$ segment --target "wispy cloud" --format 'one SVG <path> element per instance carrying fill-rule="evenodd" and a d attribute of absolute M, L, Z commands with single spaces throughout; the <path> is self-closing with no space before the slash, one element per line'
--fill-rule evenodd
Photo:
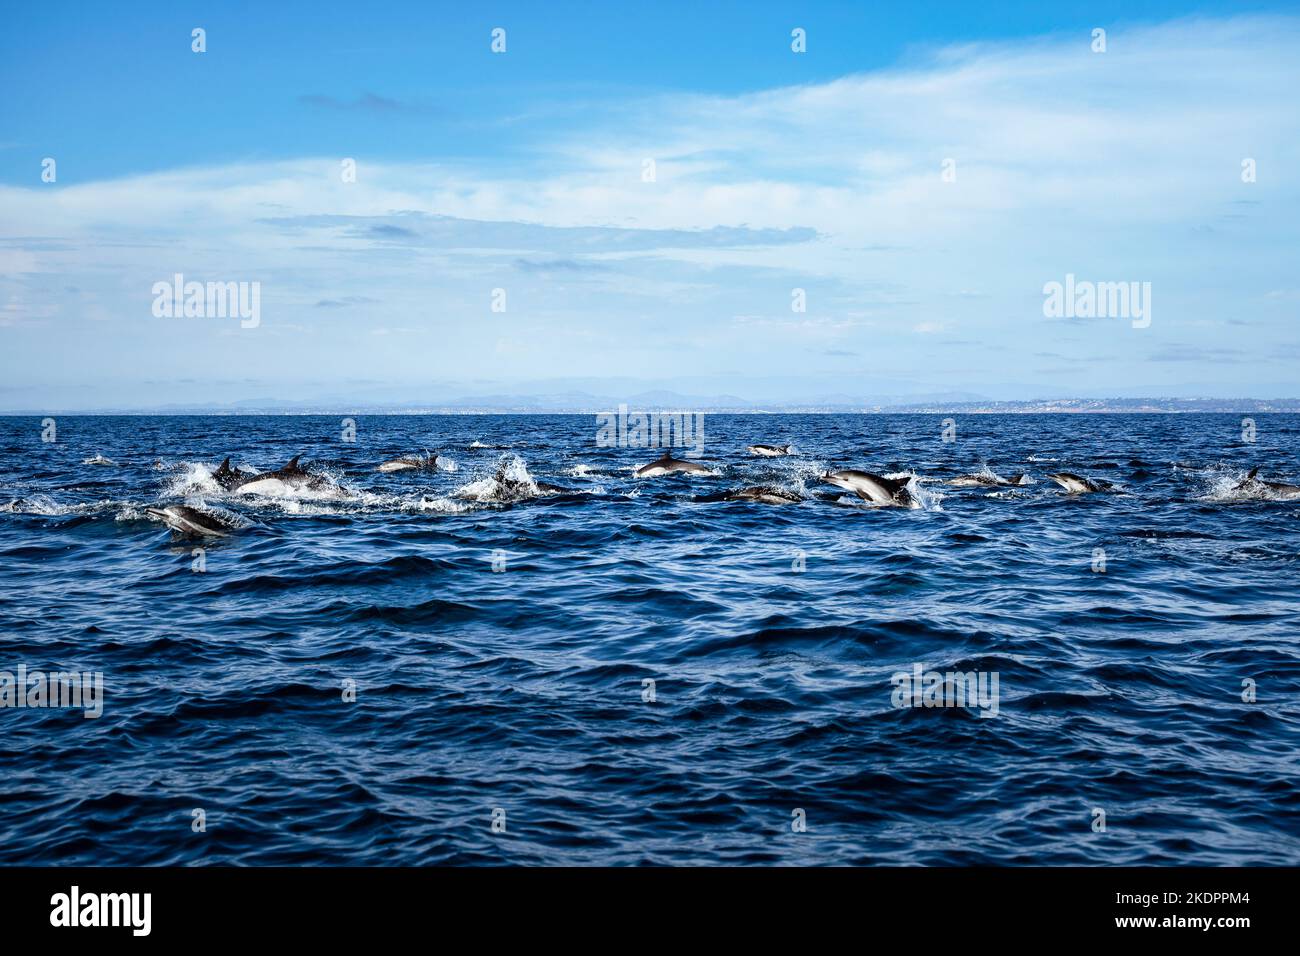
<path fill-rule="evenodd" d="M 342 308 L 350 306 L 376 304 L 379 300 L 366 296 L 354 295 L 356 296 L 346 296 L 335 299 L 321 299 L 315 303 L 315 308 Z"/>
<path fill-rule="evenodd" d="M 1241 363 L 1248 360 L 1248 353 L 1240 349 L 1216 347 L 1201 347 L 1178 344 L 1173 344 L 1150 353 L 1147 360 L 1154 362 L 1183 363 Z"/>
<path fill-rule="evenodd" d="M 408 209 L 399 214 L 368 216 L 329 214 L 266 218 L 259 221 L 275 228 L 290 231 L 344 234 L 349 236 L 418 241 L 421 245 L 443 248 L 540 248 L 556 252 L 579 251 L 613 254 L 657 250 L 707 249 L 713 250 L 808 243 L 818 238 L 816 231 L 806 227 L 770 228 L 759 229 L 744 225 L 681 229 L 609 225 L 587 226 L 545 223 L 532 221 L 472 219 Z"/>
<path fill-rule="evenodd" d="M 515 266 L 522 271 L 532 273 L 579 273 L 602 272 L 608 271 L 609 266 L 600 262 L 571 259 L 560 259 L 538 260 L 520 258 L 515 260 Z"/>
<path fill-rule="evenodd" d="M 344 99 L 322 94 L 311 94 L 303 95 L 298 98 L 299 103 L 311 107 L 346 112 L 355 112 L 385 114 L 404 112 L 430 112 L 430 107 L 425 103 L 405 103 L 392 98 L 366 92 L 353 99 Z"/>

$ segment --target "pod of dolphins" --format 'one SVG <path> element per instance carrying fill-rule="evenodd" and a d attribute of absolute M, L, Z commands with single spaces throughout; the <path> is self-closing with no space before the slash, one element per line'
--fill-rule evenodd
<path fill-rule="evenodd" d="M 306 470 L 300 464 L 300 456 L 293 457 L 282 469 L 252 474 L 232 467 L 228 456 L 212 474 L 212 479 L 224 490 L 241 494 L 283 495 L 305 491 L 325 497 L 344 497 L 348 493 L 327 476 Z M 875 473 L 853 469 L 829 470 L 818 477 L 821 482 L 849 492 L 875 506 L 916 507 L 920 505 L 911 487 L 912 477 L 890 478 Z M 225 536 L 236 526 L 230 518 L 186 505 L 147 508 L 145 512 L 180 534 L 195 536 Z M 541 494 L 565 494 L 573 489 L 509 475 L 504 464 L 496 470 L 494 498 L 499 501 L 519 501 Z M 771 486 L 754 486 L 697 496 L 699 502 L 737 501 L 770 504 L 795 504 L 805 499 L 794 492 Z M 675 474 L 697 475 L 714 473 L 699 462 L 675 458 L 667 451 L 660 458 L 634 469 L 635 478 L 652 478 Z M 1113 483 L 1068 472 L 1057 472 L 1046 475 L 1071 495 L 1117 491 Z M 1005 478 L 988 471 L 950 478 L 943 483 L 955 487 L 1012 487 L 1028 484 L 1029 478 L 1022 473 Z M 1300 500 L 1300 485 L 1259 479 L 1256 467 L 1233 490 L 1249 492 L 1256 489 L 1283 500 Z M 437 471 L 438 454 L 429 452 L 390 459 L 375 467 L 379 473 Z M 793 445 L 756 444 L 747 446 L 748 453 L 762 458 L 793 455 Z M 114 464 L 111 460 L 97 455 L 85 464 Z"/>

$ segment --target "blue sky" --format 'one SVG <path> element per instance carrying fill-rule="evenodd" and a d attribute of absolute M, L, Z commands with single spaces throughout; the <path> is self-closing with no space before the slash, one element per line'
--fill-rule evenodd
<path fill-rule="evenodd" d="M 585 390 L 612 396 L 654 388 L 777 402 L 950 393 L 1012 398 L 1082 395 L 1297 396 L 1296 271 L 1300 21 L 1288 6 L 1261 4 L 991 4 L 223 4 L 10 4 L 0 45 L 0 409 L 77 408 L 282 398 L 430 402 L 460 395 Z M 196 281 L 259 281 L 262 321 L 252 330 L 218 318 L 164 319 L 151 314 L 152 285 L 179 272 Z M 1087 280 L 1151 282 L 1152 324 L 1044 317 L 1042 287 L 1070 273 Z M 792 28 L 807 30 L 807 53 L 790 51 Z M 506 53 L 490 52 L 492 28 L 506 29 Z M 192 28 L 207 30 L 207 52 L 191 52 Z M 356 159 L 357 182 L 340 181 L 342 159 Z M 1095 27 L 1107 30 L 1106 53 L 1090 50 Z M 506 290 L 506 312 L 491 312 L 493 289 Z M 56 159 L 57 180 L 41 182 L 44 158 Z M 793 289 L 806 291 L 807 311 L 791 311 Z M 1257 181 L 1241 181 L 1244 158 L 1256 161 Z"/>

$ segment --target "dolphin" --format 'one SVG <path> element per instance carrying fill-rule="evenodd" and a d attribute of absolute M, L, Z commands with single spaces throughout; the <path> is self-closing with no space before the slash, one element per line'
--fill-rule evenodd
<path fill-rule="evenodd" d="M 1021 472 L 1009 478 L 1004 478 L 995 474 L 985 472 L 964 475 L 948 480 L 946 484 L 957 487 L 990 487 L 995 486 L 1022 485 L 1026 483 L 1026 475 Z"/>
<path fill-rule="evenodd" d="M 747 446 L 747 451 L 751 454 L 763 457 L 772 457 L 785 456 L 791 454 L 792 445 L 788 444 L 784 445 L 756 444 Z"/>
<path fill-rule="evenodd" d="M 1258 488 L 1262 488 L 1272 495 L 1283 500 L 1289 500 L 1300 499 L 1300 486 L 1283 482 L 1264 481 L 1257 477 L 1258 467 L 1251 469 L 1246 478 L 1235 486 L 1234 490 L 1250 490 Z"/>
<path fill-rule="evenodd" d="M 534 479 L 530 481 L 513 477 L 508 474 L 506 465 L 502 464 L 494 476 L 497 486 L 494 497 L 506 501 L 518 500 L 535 497 L 539 494 L 545 495 L 570 493 L 571 489 L 558 486 Z"/>
<path fill-rule="evenodd" d="M 1113 489 L 1112 483 L 1099 479 L 1091 479 L 1082 477 L 1072 473 L 1063 472 L 1048 474 L 1047 477 L 1054 481 L 1071 494 L 1077 494 L 1109 491 Z"/>
<path fill-rule="evenodd" d="M 212 479 L 221 487 L 226 490 L 231 490 L 248 481 L 251 477 L 231 467 L 230 458 L 226 457 L 221 464 L 211 475 Z"/>
<path fill-rule="evenodd" d="M 821 475 L 823 481 L 854 493 L 863 499 L 874 504 L 910 507 L 916 500 L 908 488 L 909 479 L 891 479 L 875 474 L 857 470 L 837 470 Z"/>
<path fill-rule="evenodd" d="M 707 474 L 711 472 L 704 466 L 694 462 L 673 458 L 669 452 L 665 452 L 660 458 L 655 461 L 642 466 L 635 470 L 634 476 L 639 478 L 644 477 L 656 477 L 678 472 L 689 474 Z"/>
<path fill-rule="evenodd" d="M 1261 483 L 1257 477 L 1258 467 L 1252 468 L 1244 479 L 1234 486 L 1234 490 L 1244 490 L 1257 483 Z"/>
<path fill-rule="evenodd" d="M 695 502 L 741 501 L 768 504 L 780 504 L 797 503 L 803 500 L 800 496 L 794 493 L 778 488 L 756 486 L 727 491 L 709 495 L 697 496 Z"/>
<path fill-rule="evenodd" d="M 436 471 L 438 455 L 434 452 L 424 455 L 411 455 L 398 457 L 384 462 L 377 466 L 376 471 L 383 473 L 388 473 L 404 471 Z"/>
<path fill-rule="evenodd" d="M 240 494 L 257 494 L 275 496 L 306 491 L 324 494 L 335 497 L 342 497 L 347 493 L 328 477 L 311 473 L 301 468 L 299 462 L 301 455 L 293 457 L 284 467 L 276 471 L 263 473 L 240 481 L 231 488 Z"/>
<path fill-rule="evenodd" d="M 147 514 L 164 522 L 169 528 L 181 534 L 196 536 L 226 536 L 235 527 L 231 522 L 220 516 L 183 505 L 174 505 L 161 508 L 145 508 Z"/>
<path fill-rule="evenodd" d="M 82 464 L 89 465 L 112 466 L 117 463 L 101 454 L 97 454 L 89 458 L 83 460 Z"/>

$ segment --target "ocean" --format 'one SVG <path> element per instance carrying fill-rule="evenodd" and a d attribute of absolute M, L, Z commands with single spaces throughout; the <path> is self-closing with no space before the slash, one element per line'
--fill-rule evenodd
<path fill-rule="evenodd" d="M 1257 415 L 1251 437 L 1237 415 L 957 415 L 947 436 L 940 415 L 705 415 L 701 476 L 634 477 L 659 449 L 601 446 L 596 416 L 355 416 L 355 441 L 339 416 L 53 417 L 0 417 L 0 692 L 12 674 L 0 716 L 0 861 L 11 864 L 710 865 L 1300 864 L 1300 678 L 1299 503 L 1244 478 L 1300 482 L 1300 415 Z M 295 456 L 342 488 L 253 495 L 222 489 L 211 476 L 224 457 L 251 472 L 278 469 Z M 819 478 L 842 467 L 908 479 L 913 507 L 874 507 Z M 22 695 L 53 672 L 100 675 L 99 712 Z M 145 510 L 186 503 L 224 517 L 229 535 L 182 537 Z M 801 499 L 787 504 L 696 499 L 745 486 L 775 487 Z M 1113 483 L 1105 493 L 1069 494 L 1046 475 L 1062 470 Z M 378 473 L 382 460 L 437 451 L 438 471 Z M 957 488 L 942 481 L 980 470 L 1026 483 Z M 792 455 L 762 459 L 745 451 L 752 442 L 792 444 Z"/>

